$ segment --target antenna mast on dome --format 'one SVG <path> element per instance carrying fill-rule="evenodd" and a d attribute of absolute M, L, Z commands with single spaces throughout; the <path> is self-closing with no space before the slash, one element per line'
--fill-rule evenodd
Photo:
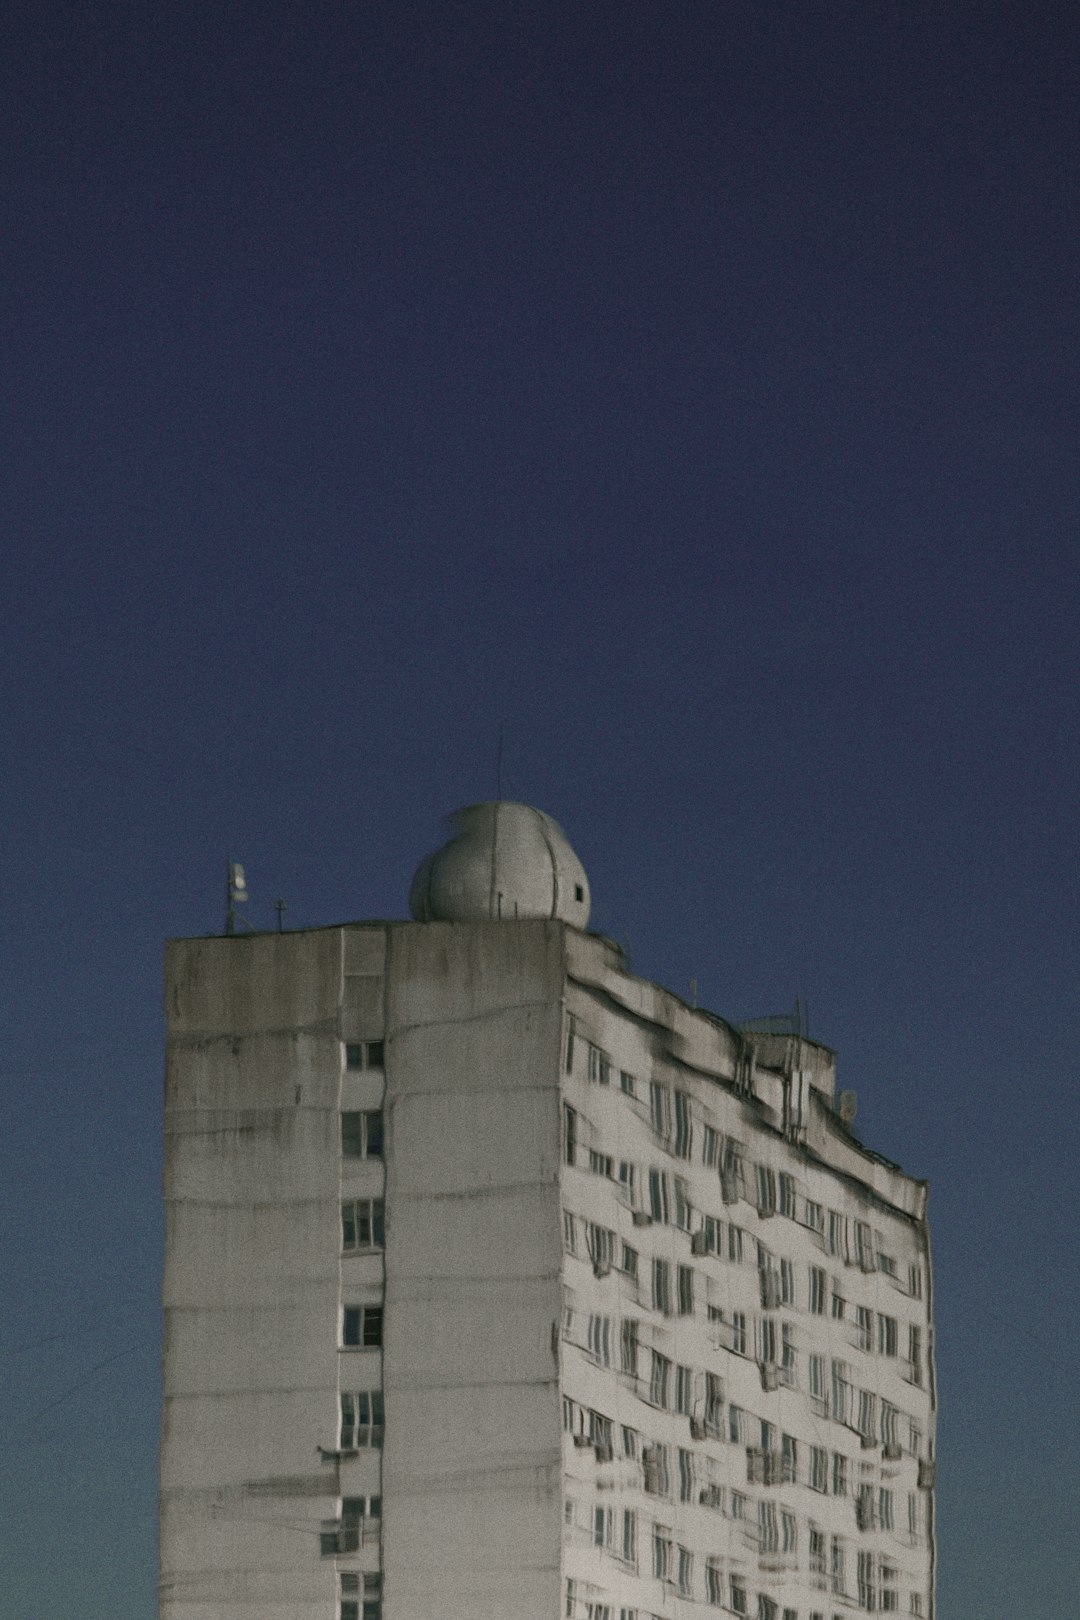
<path fill-rule="evenodd" d="M 227 888 L 225 933 L 228 937 L 235 935 L 237 922 L 250 931 L 255 932 L 252 924 L 242 915 L 238 914 L 237 906 L 246 906 L 249 898 L 243 866 L 230 857 L 227 862 Z"/>

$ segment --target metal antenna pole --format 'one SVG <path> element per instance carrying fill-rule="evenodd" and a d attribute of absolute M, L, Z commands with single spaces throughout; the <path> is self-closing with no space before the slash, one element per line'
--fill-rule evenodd
<path fill-rule="evenodd" d="M 230 856 L 227 861 L 226 890 L 227 899 L 225 932 L 228 937 L 235 933 L 235 917 L 233 899 L 232 863 Z"/>

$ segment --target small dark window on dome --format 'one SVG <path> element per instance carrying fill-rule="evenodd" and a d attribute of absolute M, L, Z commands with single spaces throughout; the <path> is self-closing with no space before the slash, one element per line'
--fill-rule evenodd
<path fill-rule="evenodd" d="M 575 900 L 581 903 L 584 899 L 584 890 L 582 885 L 576 883 L 575 888 Z"/>

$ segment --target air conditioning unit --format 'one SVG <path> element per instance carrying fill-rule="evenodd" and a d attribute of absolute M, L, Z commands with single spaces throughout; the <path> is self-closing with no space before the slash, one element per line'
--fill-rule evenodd
<path fill-rule="evenodd" d="M 611 1265 L 609 1261 L 602 1259 L 596 1259 L 593 1263 L 593 1269 L 594 1275 L 598 1278 L 602 1278 L 608 1276 L 611 1271 Z"/>
<path fill-rule="evenodd" d="M 863 1272 L 868 1273 L 876 1273 L 877 1269 L 876 1261 L 873 1253 L 868 1251 L 864 1248 L 859 1257 L 859 1264 Z"/>
<path fill-rule="evenodd" d="M 575 1433 L 573 1436 L 573 1443 L 576 1448 L 583 1449 L 588 1447 L 593 1444 L 589 1436 L 584 1433 Z"/>
<path fill-rule="evenodd" d="M 935 1483 L 935 1463 L 929 1459 L 920 1459 L 918 1466 L 918 1477 L 917 1481 L 919 1489 L 932 1489 Z"/>
<path fill-rule="evenodd" d="M 697 1256 L 706 1255 L 709 1251 L 707 1233 L 703 1230 L 694 1233 L 691 1240 L 691 1253 Z"/>
<path fill-rule="evenodd" d="M 711 1485 L 699 1491 L 699 1504 L 713 1508 L 719 1508 L 722 1501 L 722 1487 Z"/>
<path fill-rule="evenodd" d="M 763 1309 L 777 1309 L 781 1303 L 781 1284 L 779 1275 L 775 1272 L 763 1270 L 760 1275 L 761 1279 L 761 1296 Z"/>
<path fill-rule="evenodd" d="M 860 1445 L 863 1450 L 873 1449 L 878 1443 L 876 1437 L 871 1434 L 860 1434 Z"/>
<path fill-rule="evenodd" d="M 605 1463 L 613 1461 L 613 1447 L 610 1441 L 601 1441 L 595 1444 L 595 1452 L 597 1463 Z"/>
<path fill-rule="evenodd" d="M 691 1417 L 689 1421 L 690 1438 L 697 1441 L 703 1441 L 706 1437 L 706 1431 L 704 1422 L 697 1418 Z"/>
<path fill-rule="evenodd" d="M 902 1449 L 899 1443 L 895 1441 L 890 1441 L 885 1444 L 883 1448 L 883 1456 L 886 1461 L 899 1461 L 902 1456 Z"/>
<path fill-rule="evenodd" d="M 649 1212 L 642 1210 L 634 1210 L 632 1218 L 634 1226 L 639 1227 L 644 1227 L 652 1224 L 652 1217 Z"/>
<path fill-rule="evenodd" d="M 775 1363 L 767 1362 L 761 1362 L 759 1366 L 762 1386 L 763 1390 L 771 1392 L 777 1390 L 779 1386 L 779 1369 Z"/>
<path fill-rule="evenodd" d="M 873 1527 L 873 1510 L 864 1497 L 857 1497 L 855 1503 L 855 1514 L 857 1527 L 862 1531 Z"/>
<path fill-rule="evenodd" d="M 722 1202 L 726 1204 L 732 1204 L 738 1202 L 738 1190 L 737 1179 L 734 1172 L 722 1171 L 720 1177 Z"/>

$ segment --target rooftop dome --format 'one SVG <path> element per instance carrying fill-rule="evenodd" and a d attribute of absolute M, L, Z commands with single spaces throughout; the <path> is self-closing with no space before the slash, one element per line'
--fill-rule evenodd
<path fill-rule="evenodd" d="M 553 918 L 585 927 L 590 915 L 590 893 L 586 874 L 560 826 L 542 811 L 521 803 L 494 801 L 458 810 L 451 818 L 453 833 L 449 841 L 423 861 L 414 876 L 408 901 L 415 920 L 461 922 L 504 918 Z"/>

